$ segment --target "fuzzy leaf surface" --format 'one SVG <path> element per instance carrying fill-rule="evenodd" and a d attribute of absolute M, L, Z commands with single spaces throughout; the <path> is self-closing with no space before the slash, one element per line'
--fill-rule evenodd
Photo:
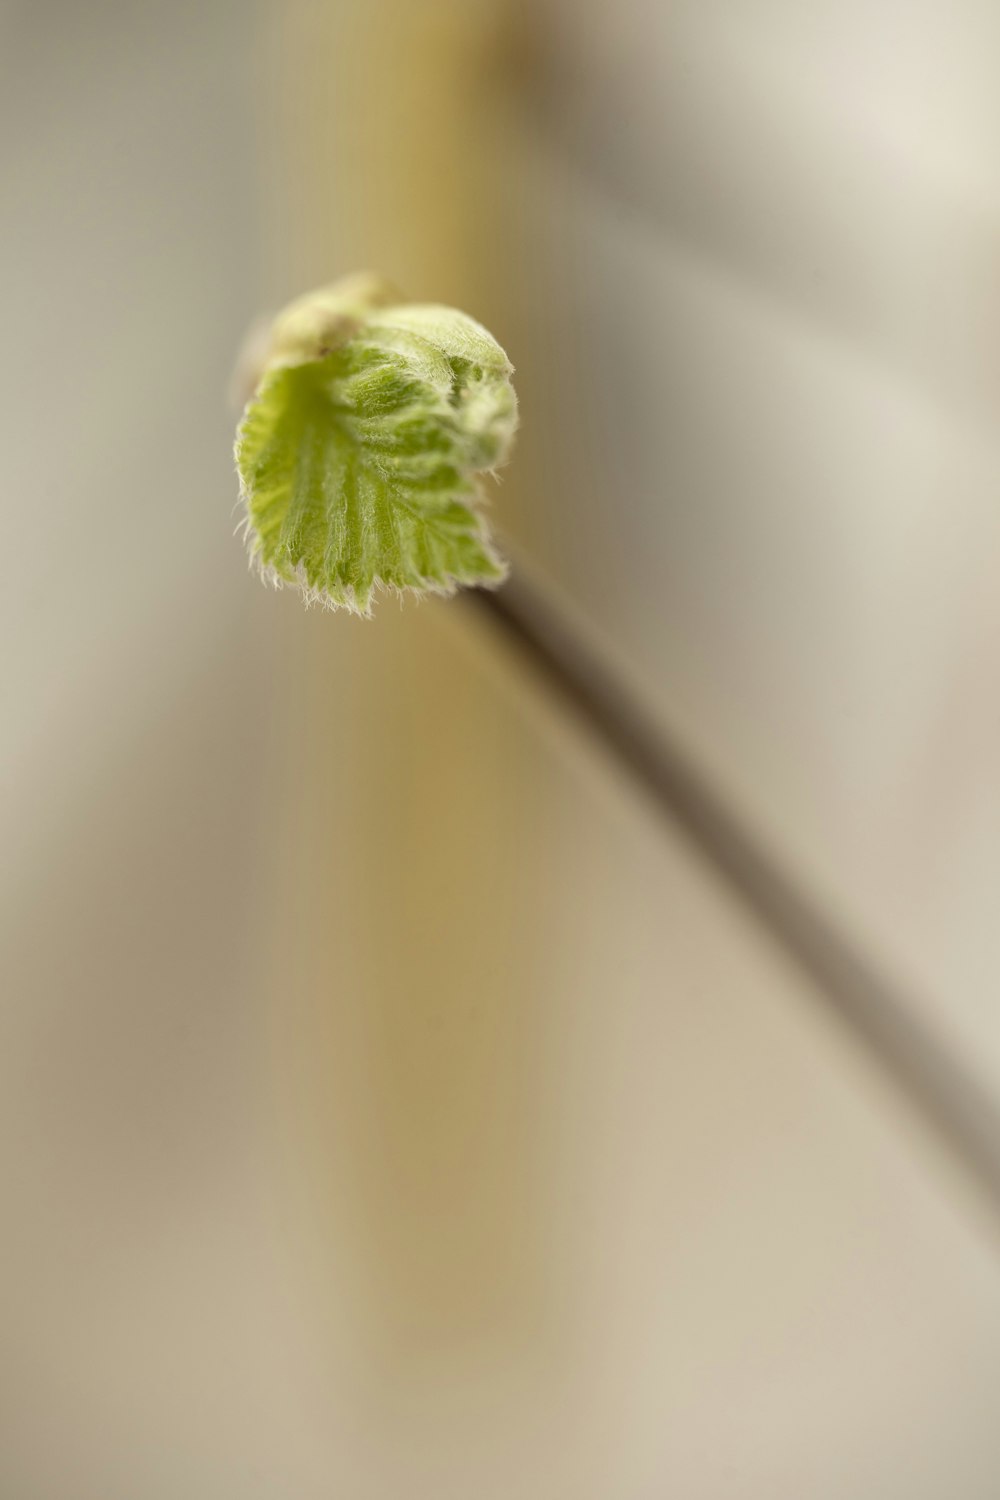
<path fill-rule="evenodd" d="M 376 588 L 449 593 L 460 585 L 497 583 L 505 575 L 480 511 L 479 477 L 505 462 L 518 420 L 509 360 L 496 342 L 476 321 L 450 308 L 404 304 L 368 309 L 363 316 L 339 319 L 327 353 L 322 332 L 310 342 L 296 331 L 298 354 L 284 355 L 267 366 L 241 421 L 235 448 L 251 553 L 269 579 L 299 585 L 309 599 L 367 614 Z M 334 326 L 326 305 L 323 328 Z"/>

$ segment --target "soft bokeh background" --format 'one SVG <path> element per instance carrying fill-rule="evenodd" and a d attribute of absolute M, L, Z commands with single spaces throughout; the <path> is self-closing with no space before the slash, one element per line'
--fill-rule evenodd
<path fill-rule="evenodd" d="M 749 918 L 459 602 L 381 606 L 374 624 L 321 615 L 248 579 L 234 529 L 229 365 L 252 316 L 342 272 L 373 265 L 421 299 L 457 302 L 492 327 L 517 363 L 525 430 L 495 507 L 504 528 L 589 620 L 628 679 L 777 855 L 906 991 L 946 1044 L 1000 1088 L 1000 453 L 996 431 L 1000 310 L 1000 11 L 979 0 L 194 0 L 36 4 L 0 3 L 0 165 L 4 568 L 0 953 L 0 1495 L 16 1500 L 532 1497 L 717 1500 L 993 1500 L 1000 1491 L 1000 1237 L 968 1183 Z"/>

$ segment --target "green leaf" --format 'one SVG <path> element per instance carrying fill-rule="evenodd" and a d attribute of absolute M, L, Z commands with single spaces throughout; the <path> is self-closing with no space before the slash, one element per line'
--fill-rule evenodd
<path fill-rule="evenodd" d="M 308 600 L 368 615 L 376 588 L 451 594 L 458 585 L 495 584 L 506 575 L 480 512 L 479 477 L 505 462 L 518 420 L 509 360 L 496 342 L 476 321 L 450 308 L 402 304 L 375 278 L 354 278 L 294 303 L 273 325 L 263 372 L 238 429 L 236 450 L 250 551 L 268 580 L 300 586 Z"/>

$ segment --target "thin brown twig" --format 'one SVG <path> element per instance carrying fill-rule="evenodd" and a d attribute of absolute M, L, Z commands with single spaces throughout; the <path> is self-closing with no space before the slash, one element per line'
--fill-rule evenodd
<path fill-rule="evenodd" d="M 1000 1213 L 1000 1111 L 992 1094 L 924 1020 L 919 1007 L 857 949 L 749 832 L 680 747 L 642 707 L 566 613 L 519 568 L 500 590 L 471 590 L 464 597 L 520 654 L 692 844 L 810 981 L 831 1012 L 857 1038 L 985 1192 L 995 1213 Z"/>

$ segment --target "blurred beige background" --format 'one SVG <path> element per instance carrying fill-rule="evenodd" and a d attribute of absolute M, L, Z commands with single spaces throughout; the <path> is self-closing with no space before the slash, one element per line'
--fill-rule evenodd
<path fill-rule="evenodd" d="M 1000 1243 L 982 1201 L 770 943 L 460 603 L 383 604 L 373 624 L 313 613 L 248 579 L 234 530 L 228 366 L 249 318 L 316 282 L 371 264 L 421 298 L 457 302 L 491 326 L 518 366 L 524 436 L 494 503 L 500 524 L 592 620 L 622 671 L 786 864 L 901 984 L 944 1041 L 999 1087 L 998 458 L 996 432 L 998 17 L 986 3 L 320 0 L 105 4 L 0 5 L 5 580 L 0 1049 L 3 1289 L 0 1295 L 0 1494 L 35 1500 L 200 1497 L 690 1496 L 692 1500 L 992 1500 L 1000 1488 Z"/>

